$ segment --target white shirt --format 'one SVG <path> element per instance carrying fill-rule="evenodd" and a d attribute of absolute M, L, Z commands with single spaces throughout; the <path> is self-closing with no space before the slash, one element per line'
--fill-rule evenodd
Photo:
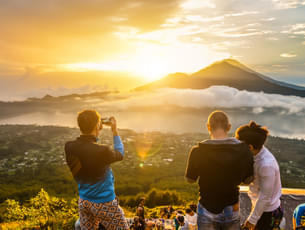
<path fill-rule="evenodd" d="M 190 225 L 197 226 L 197 215 L 195 212 L 193 216 L 192 216 L 188 214 L 185 215 L 186 219 Z"/>
<path fill-rule="evenodd" d="M 178 230 L 189 230 L 189 224 L 187 220 L 185 218 L 184 222 L 184 225 L 183 226 L 179 226 Z"/>
<path fill-rule="evenodd" d="M 255 225 L 258 221 L 263 213 L 264 212 L 271 212 L 275 210 L 280 206 L 281 188 L 281 183 L 279 167 L 277 162 L 275 158 L 272 154 L 267 148 L 263 146 L 261 150 L 254 158 L 254 181 L 250 185 L 248 194 L 251 200 L 252 204 L 252 210 L 250 215 L 248 219 L 249 222 Z"/>

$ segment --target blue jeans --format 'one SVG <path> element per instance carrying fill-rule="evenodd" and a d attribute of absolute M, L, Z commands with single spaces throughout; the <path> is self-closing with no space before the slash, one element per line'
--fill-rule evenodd
<path fill-rule="evenodd" d="M 197 221 L 198 225 L 198 230 L 240 230 L 240 222 L 239 211 L 235 211 L 233 210 L 233 206 L 229 206 L 225 207 L 223 211 L 221 213 L 217 214 L 212 213 L 207 210 L 199 203 L 198 206 L 198 217 Z"/>

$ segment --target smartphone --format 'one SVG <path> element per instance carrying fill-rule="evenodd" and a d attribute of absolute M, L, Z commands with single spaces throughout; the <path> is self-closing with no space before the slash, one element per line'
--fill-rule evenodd
<path fill-rule="evenodd" d="M 101 123 L 107 125 L 111 125 L 112 123 L 111 119 L 109 118 L 101 118 Z"/>

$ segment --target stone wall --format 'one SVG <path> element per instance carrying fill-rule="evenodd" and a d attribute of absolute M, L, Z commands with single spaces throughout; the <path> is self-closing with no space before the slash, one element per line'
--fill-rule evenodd
<path fill-rule="evenodd" d="M 282 201 L 282 206 L 284 210 L 284 216 L 286 220 L 286 230 L 291 230 L 292 228 L 292 217 L 294 209 L 300 204 L 305 203 L 305 195 L 283 194 L 281 199 Z M 243 192 L 242 192 L 240 196 L 241 219 L 242 223 L 248 216 L 251 210 L 251 203 L 247 193 Z"/>

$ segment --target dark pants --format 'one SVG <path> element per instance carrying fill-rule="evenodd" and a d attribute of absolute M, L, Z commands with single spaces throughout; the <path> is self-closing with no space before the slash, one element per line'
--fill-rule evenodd
<path fill-rule="evenodd" d="M 264 212 L 258 222 L 255 229 L 258 230 L 267 230 L 280 229 L 279 226 L 281 221 L 283 217 L 283 211 L 281 207 L 280 207 L 275 210 L 271 212 Z"/>

